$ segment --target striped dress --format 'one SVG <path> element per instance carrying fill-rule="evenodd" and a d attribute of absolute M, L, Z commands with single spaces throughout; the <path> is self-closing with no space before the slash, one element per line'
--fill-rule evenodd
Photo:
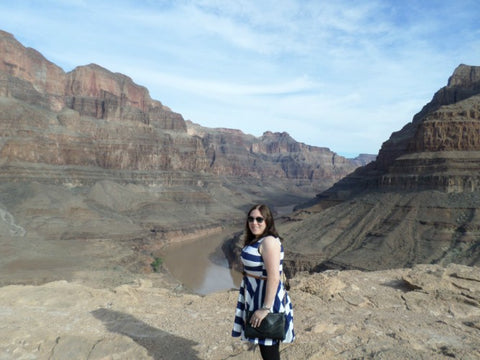
<path fill-rule="evenodd" d="M 244 327 L 246 313 L 246 309 L 253 311 L 262 307 L 266 289 L 266 280 L 256 278 L 248 276 L 244 276 L 241 282 L 232 333 L 232 337 L 238 337 L 256 344 L 267 345 L 272 345 L 278 343 L 278 340 L 268 339 L 246 338 L 243 331 Z M 282 281 L 280 280 L 272 310 L 272 312 L 285 312 L 286 316 L 285 329 L 286 327 L 286 336 L 283 342 L 288 343 L 293 342 L 295 336 L 293 326 L 293 310 L 291 301 Z M 266 277 L 267 275 L 264 263 L 258 249 L 263 239 L 260 240 L 250 245 L 243 248 L 241 255 L 241 259 L 244 266 L 244 271 L 250 274 L 257 276 Z M 280 275 L 283 270 L 284 249 L 281 244 L 280 265 Z"/>

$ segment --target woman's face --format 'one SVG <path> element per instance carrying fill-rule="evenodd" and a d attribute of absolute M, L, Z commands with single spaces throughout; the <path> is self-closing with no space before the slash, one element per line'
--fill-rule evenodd
<path fill-rule="evenodd" d="M 258 237 L 262 235 L 264 232 L 266 228 L 266 223 L 264 218 L 260 211 L 257 209 L 253 209 L 250 213 L 248 217 L 248 223 L 250 230 L 254 236 Z"/>

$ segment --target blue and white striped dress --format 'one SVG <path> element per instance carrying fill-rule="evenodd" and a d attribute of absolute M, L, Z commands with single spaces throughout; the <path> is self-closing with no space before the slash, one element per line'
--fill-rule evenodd
<path fill-rule="evenodd" d="M 241 282 L 232 333 L 233 338 L 241 336 L 242 340 L 247 340 L 255 344 L 268 345 L 278 344 L 278 340 L 268 339 L 246 338 L 244 334 L 244 326 L 246 313 L 246 309 L 253 311 L 262 308 L 266 290 L 266 280 L 248 276 L 244 276 Z M 278 287 L 272 310 L 272 312 L 285 312 L 286 318 L 285 326 L 286 330 L 286 336 L 283 343 L 292 343 L 295 337 L 293 326 L 293 310 L 291 301 L 282 281 L 280 281 Z M 241 255 L 241 259 L 244 266 L 244 271 L 250 274 L 257 276 L 266 277 L 267 275 L 264 263 L 258 248 L 263 240 L 262 239 L 250 245 L 243 248 Z M 280 242 L 281 247 L 280 260 L 280 275 L 283 270 L 284 249 Z M 283 300 L 285 295 L 285 301 Z"/>

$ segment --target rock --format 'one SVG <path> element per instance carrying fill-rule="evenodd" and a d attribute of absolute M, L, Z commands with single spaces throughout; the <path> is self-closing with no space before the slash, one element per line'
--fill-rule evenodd
<path fill-rule="evenodd" d="M 430 190 L 418 192 L 369 191 L 359 194 L 347 201 L 316 211 L 300 212 L 279 223 L 278 227 L 281 234 L 285 239 L 289 259 L 303 259 L 301 263 L 309 265 L 303 270 L 320 271 L 327 269 L 352 269 L 373 270 L 408 267 L 418 264 L 439 263 L 445 265 L 452 263 L 471 265 L 479 265 L 479 254 L 478 243 L 480 223 L 476 209 L 480 206 L 480 193 L 448 193 Z M 296 266 L 286 261 L 287 266 Z"/>
<path fill-rule="evenodd" d="M 173 285 L 152 286 L 152 279 L 147 278 L 112 288 L 92 288 L 77 282 L 57 281 L 38 286 L 11 285 L 0 288 L 2 323 L 0 330 L 0 357 L 6 359 L 14 358 L 61 359 L 87 358 L 92 359 L 114 358 L 119 359 L 250 359 L 258 357 L 258 351 L 230 335 L 238 290 L 224 291 L 204 296 L 175 291 Z M 480 341 L 479 332 L 480 306 L 466 300 L 478 299 L 480 289 L 479 268 L 456 265 L 445 268 L 431 265 L 412 268 L 371 272 L 349 271 L 332 271 L 320 274 L 300 273 L 292 279 L 290 293 L 294 306 L 295 326 L 297 337 L 295 343 L 280 345 L 282 359 L 347 359 L 360 358 L 396 360 L 408 358 L 423 359 L 480 359 Z M 464 282 L 462 287 L 453 286 L 460 276 Z M 341 284 L 330 288 L 324 288 L 322 284 Z M 462 307 L 461 312 L 447 310 Z M 433 279 L 429 283 L 421 279 Z"/>
<path fill-rule="evenodd" d="M 475 191 L 479 190 L 478 169 L 480 146 L 478 132 L 478 124 L 480 116 L 480 67 L 463 65 L 457 67 L 445 87 L 436 92 L 432 101 L 425 105 L 421 111 L 414 116 L 412 121 L 403 127 L 400 131 L 394 132 L 388 140 L 384 142 L 375 161 L 359 169 L 319 196 L 323 197 L 343 199 L 366 189 L 401 190 L 411 191 L 433 189 L 450 192 Z"/>
<path fill-rule="evenodd" d="M 95 64 L 79 66 L 67 74 L 47 60 L 38 52 L 25 48 L 10 34 L 1 31 L 0 56 L 4 59 L 0 73 L 6 80 L 0 83 L 0 94 L 6 98 L 2 107 L 1 125 L 10 130 L 0 157 L 11 162 L 25 162 L 24 166 L 43 163 L 51 165 L 80 166 L 110 170 L 141 171 L 191 171 L 201 176 L 205 172 L 217 175 L 253 178 L 273 182 L 275 178 L 290 179 L 305 187 L 324 188 L 358 167 L 358 163 L 339 156 L 327 149 L 298 143 L 287 134 L 266 132 L 259 140 L 238 130 L 204 128 L 191 122 L 185 122 L 183 117 L 150 97 L 148 90 L 144 87 L 136 84 L 128 76 L 110 71 Z M 20 83 L 14 92 L 9 84 Z M 32 118 L 38 126 L 31 127 Z M 132 174 L 124 174 L 125 181 Z M 50 105 L 54 97 L 56 106 Z M 40 107 L 31 108 L 32 104 Z"/>
<path fill-rule="evenodd" d="M 299 186 L 324 186 L 328 183 L 333 183 L 359 166 L 355 161 L 347 159 L 334 153 L 327 148 L 316 147 L 297 142 L 287 133 L 275 133 L 267 131 L 259 138 L 245 134 L 238 130 L 226 129 L 221 128 L 211 129 L 204 128 L 187 120 L 188 134 L 202 138 L 206 150 L 205 154 L 210 165 L 210 170 L 216 174 L 244 177 L 251 177 L 266 182 L 274 178 L 296 179 Z"/>
<path fill-rule="evenodd" d="M 297 142 L 287 134 L 267 132 L 261 137 L 255 137 L 234 129 L 209 129 L 185 120 L 182 116 L 151 97 L 147 89 L 123 74 L 114 73 L 96 64 L 81 65 L 67 73 L 43 57 L 38 51 L 25 47 L 10 34 L 0 31 L 0 223 L 0 248 L 5 255 L 0 260 L 0 284 L 37 284 L 62 279 L 71 280 L 75 274 L 91 285 L 91 275 L 85 268 L 104 274 L 100 283 L 112 286 L 152 271 L 151 265 L 168 244 L 183 242 L 206 235 L 227 232 L 243 218 L 245 208 L 256 202 L 266 202 L 276 210 L 284 206 L 291 207 L 310 198 L 359 166 L 358 162 L 346 159 L 325 148 L 314 147 Z"/>
<path fill-rule="evenodd" d="M 366 269 L 371 270 L 410 267 L 416 264 L 443 264 L 456 263 L 468 265 L 480 265 L 478 242 L 480 238 L 480 220 L 476 211 L 480 206 L 480 94 L 480 67 L 460 65 L 449 79 L 448 85 L 436 93 L 431 101 L 401 130 L 393 133 L 383 145 L 375 161 L 357 169 L 317 196 L 316 200 L 297 207 L 297 214 L 292 215 L 279 226 L 281 232 L 289 242 L 288 248 L 291 252 L 288 259 L 302 259 L 302 264 L 309 264 L 304 270 L 317 271 L 328 269 Z M 287 265 L 295 267 L 297 263 L 290 264 L 287 260 Z"/>
<path fill-rule="evenodd" d="M 0 57 L 2 60 L 0 63 L 0 96 L 14 97 L 30 103 L 47 106 L 56 111 L 60 110 L 63 106 L 63 100 L 65 80 L 65 75 L 62 69 L 46 59 L 37 51 L 31 48 L 25 48 L 9 33 L 0 30 Z"/>
<path fill-rule="evenodd" d="M 178 241 L 221 229 L 243 216 L 243 209 L 255 202 L 268 202 L 272 207 L 293 206 L 310 198 L 359 166 L 358 162 L 341 157 L 328 149 L 305 145 L 294 140 L 288 134 L 267 132 L 258 138 L 233 129 L 209 129 L 184 120 L 182 116 L 150 97 L 148 90 L 125 75 L 112 72 L 96 64 L 80 66 L 67 73 L 46 59 L 37 51 L 25 47 L 3 30 L 0 34 L 0 128 L 1 205 L 28 232 L 47 239 L 103 239 L 110 230 L 112 239 L 136 239 L 142 242 L 142 251 L 151 252 L 171 241 Z M 31 205 L 29 199 L 48 198 L 44 203 Z"/>

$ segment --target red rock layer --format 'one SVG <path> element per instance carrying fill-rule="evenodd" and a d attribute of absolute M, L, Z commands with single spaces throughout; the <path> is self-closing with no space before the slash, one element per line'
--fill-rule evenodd
<path fill-rule="evenodd" d="M 147 89 L 134 83 L 128 76 L 110 71 L 95 64 L 80 66 L 68 73 L 47 60 L 37 51 L 25 48 L 8 33 L 0 32 L 0 95 L 4 97 L 0 125 L 5 133 L 4 143 L 0 150 L 0 157 L 10 163 L 17 162 L 63 166 L 99 167 L 104 169 L 140 171 L 183 171 L 259 179 L 298 179 L 298 186 L 313 186 L 320 189 L 328 186 L 355 169 L 359 164 L 335 154 L 328 149 L 310 146 L 297 142 L 287 134 L 266 132 L 260 139 L 247 135 L 238 130 L 203 128 L 192 123 L 187 124 L 181 115 L 151 98 Z"/>

